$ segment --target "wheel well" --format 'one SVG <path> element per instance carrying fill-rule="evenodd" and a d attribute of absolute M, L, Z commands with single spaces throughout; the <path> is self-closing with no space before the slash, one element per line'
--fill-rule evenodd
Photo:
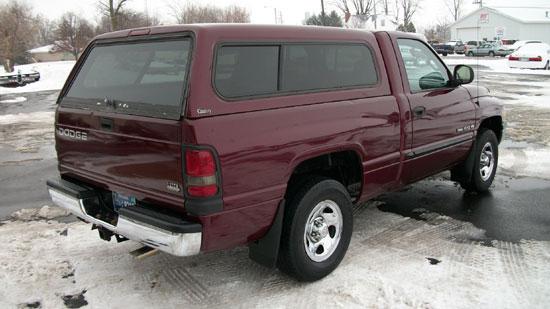
<path fill-rule="evenodd" d="M 494 116 L 483 120 L 481 124 L 480 123 L 479 131 L 483 128 L 491 129 L 495 134 L 496 135 L 499 142 L 500 143 L 502 139 L 503 133 L 503 128 L 502 117 L 498 116 Z"/>
<path fill-rule="evenodd" d="M 298 188 L 301 182 L 314 175 L 327 177 L 338 181 L 344 185 L 352 198 L 360 196 L 362 185 L 362 165 L 359 155 L 354 151 L 342 151 L 340 152 L 335 152 L 322 155 L 308 159 L 300 163 L 294 170 L 289 181 L 286 195 L 287 199 L 293 192 L 293 190 Z"/>

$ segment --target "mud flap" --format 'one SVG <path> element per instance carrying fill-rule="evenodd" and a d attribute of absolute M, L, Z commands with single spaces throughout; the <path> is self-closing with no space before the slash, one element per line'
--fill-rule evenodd
<path fill-rule="evenodd" d="M 475 160 L 476 146 L 475 140 L 466 160 L 451 169 L 451 180 L 461 183 L 469 183 L 472 178 Z"/>
<path fill-rule="evenodd" d="M 280 203 L 272 225 L 267 233 L 260 239 L 249 244 L 249 257 L 254 261 L 264 266 L 271 268 L 275 267 L 277 261 L 280 244 L 285 204 L 284 198 Z"/>

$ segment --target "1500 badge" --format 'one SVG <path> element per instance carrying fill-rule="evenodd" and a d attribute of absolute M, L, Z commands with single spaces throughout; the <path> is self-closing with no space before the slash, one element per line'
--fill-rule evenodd
<path fill-rule="evenodd" d="M 71 129 L 64 128 L 60 128 L 60 126 L 57 130 L 57 134 L 60 136 L 64 136 L 75 139 L 85 141 L 87 140 L 87 132 L 80 131 Z"/>
<path fill-rule="evenodd" d="M 464 127 L 458 128 L 456 130 L 457 133 L 461 133 L 474 130 L 475 129 L 475 125 L 473 124 L 469 125 Z"/>

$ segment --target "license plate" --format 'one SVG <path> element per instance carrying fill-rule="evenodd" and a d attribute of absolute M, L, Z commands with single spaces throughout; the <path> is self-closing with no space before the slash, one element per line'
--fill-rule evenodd
<path fill-rule="evenodd" d="M 527 57 L 522 57 L 521 56 L 520 61 L 529 61 L 529 58 Z"/>
<path fill-rule="evenodd" d="M 136 198 L 132 196 L 129 196 L 121 194 L 117 192 L 112 192 L 112 197 L 114 210 L 118 212 L 120 210 L 119 209 L 136 205 Z"/>

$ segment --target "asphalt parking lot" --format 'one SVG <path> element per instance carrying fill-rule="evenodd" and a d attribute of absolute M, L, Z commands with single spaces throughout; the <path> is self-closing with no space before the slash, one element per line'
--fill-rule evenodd
<path fill-rule="evenodd" d="M 176 258 L 162 253 L 143 260 L 134 259 L 128 252 L 138 247 L 135 243 L 105 243 L 86 225 L 66 218 L 49 220 L 47 215 L 11 215 L 15 210 L 52 205 L 45 190 L 45 180 L 57 174 L 52 125 L 56 91 L 1 95 L 0 115 L 14 115 L 0 119 L 0 220 L 0 240 L 5 246 L 0 252 L 0 279 L 11 283 L 0 291 L 0 307 L 23 306 L 37 304 L 45 308 L 90 306 L 175 307 L 224 307 L 229 306 L 252 307 L 318 307 L 322 306 L 446 308 L 451 307 L 548 308 L 550 294 L 550 165 L 545 165 L 550 144 L 550 77 L 482 72 L 478 75 L 479 84 L 489 86 L 493 94 L 504 101 L 507 127 L 500 153 L 502 160 L 492 191 L 484 195 L 470 195 L 448 180 L 448 173 L 443 173 L 355 208 L 355 228 L 349 251 L 341 266 L 327 278 L 311 284 L 298 283 L 274 270 L 263 268 L 248 260 L 246 247 L 185 258 Z"/>

